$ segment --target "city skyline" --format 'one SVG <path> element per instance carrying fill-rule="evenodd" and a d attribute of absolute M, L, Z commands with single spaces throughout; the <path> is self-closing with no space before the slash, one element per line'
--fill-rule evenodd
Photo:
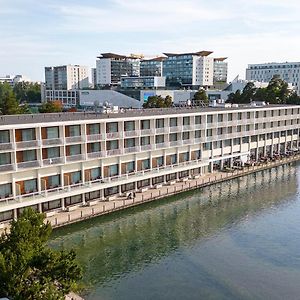
<path fill-rule="evenodd" d="M 148 0 L 141 2 L 134 0 L 129 1 L 117 0 L 86 1 L 84 5 L 78 1 L 65 1 L 63 4 L 56 0 L 39 2 L 35 0 L 7 2 L 0 0 L 1 7 L 0 16 L 1 33 L 0 64 L 1 75 L 12 74 L 24 74 L 34 80 L 44 80 L 44 66 L 67 64 L 78 64 L 94 67 L 98 55 L 102 52 L 113 52 L 125 54 L 136 53 L 143 53 L 147 56 L 159 55 L 163 52 L 179 52 L 209 50 L 214 51 L 215 56 L 227 56 L 229 65 L 229 82 L 238 74 L 244 79 L 247 65 L 253 63 L 299 61 L 300 41 L 295 38 L 299 26 L 297 13 L 300 3 L 294 0 L 282 2 L 278 0 L 255 0 L 250 2 L 243 0 L 231 0 L 221 4 L 214 0 L 208 4 L 203 0 L 175 1 L 164 0 L 156 7 Z"/>

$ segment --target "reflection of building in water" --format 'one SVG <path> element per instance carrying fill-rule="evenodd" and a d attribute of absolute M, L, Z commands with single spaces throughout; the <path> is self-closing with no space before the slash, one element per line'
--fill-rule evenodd
<path fill-rule="evenodd" d="M 72 228 L 81 228 L 80 230 L 66 234 L 66 229 L 61 230 L 63 237 L 58 237 L 52 241 L 52 245 L 67 248 L 75 247 L 80 259 L 87 268 L 87 276 L 91 273 L 91 280 L 106 281 L 122 273 L 138 269 L 145 265 L 157 260 L 175 250 L 181 246 L 194 244 L 204 237 L 209 236 L 249 215 L 258 213 L 264 209 L 281 204 L 292 193 L 296 193 L 297 185 L 296 167 L 291 166 L 285 166 L 261 172 L 213 186 L 205 188 L 200 191 L 187 193 L 184 199 L 180 196 L 176 196 L 174 200 L 167 199 L 159 203 L 153 203 L 145 207 L 140 207 L 130 211 L 121 213 L 118 217 L 109 217 L 107 222 L 104 218 L 99 221 L 93 220 L 89 225 L 77 224 Z"/>

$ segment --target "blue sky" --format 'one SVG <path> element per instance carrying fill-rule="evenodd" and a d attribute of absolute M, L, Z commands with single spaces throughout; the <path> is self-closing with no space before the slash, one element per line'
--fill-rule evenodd
<path fill-rule="evenodd" d="M 300 61 L 300 15 L 300 0 L 294 0 L 139 0 L 89 0 L 81 1 L 67 0 L 63 1 L 53 0 L 0 0 L 0 75 L 11 74 L 23 74 L 34 80 L 44 80 L 44 66 L 64 64 L 80 64 L 94 67 L 96 56 L 102 52 L 114 52 L 123 54 L 140 53 L 147 55 L 157 55 L 163 52 L 180 52 L 206 50 L 214 51 L 214 57 L 224 56 L 229 57 L 229 80 L 239 74 L 243 79 L 247 63 Z"/>

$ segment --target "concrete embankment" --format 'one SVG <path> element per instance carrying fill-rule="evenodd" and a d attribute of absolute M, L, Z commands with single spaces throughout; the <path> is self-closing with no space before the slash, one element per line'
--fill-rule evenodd
<path fill-rule="evenodd" d="M 86 220 L 95 217 L 108 214 L 125 209 L 167 197 L 184 192 L 205 187 L 211 185 L 247 175 L 267 169 L 294 162 L 300 160 L 300 155 L 297 155 L 272 162 L 264 163 L 258 166 L 246 167 L 241 170 L 236 170 L 232 172 L 217 172 L 204 175 L 198 178 L 190 179 L 183 179 L 177 182 L 174 182 L 170 185 L 164 185 L 137 193 L 135 199 L 127 199 L 124 197 L 119 197 L 110 201 L 103 201 L 95 203 L 93 206 L 83 206 L 69 212 L 59 212 L 52 216 L 47 218 L 54 228 L 61 227 L 70 224 Z"/>

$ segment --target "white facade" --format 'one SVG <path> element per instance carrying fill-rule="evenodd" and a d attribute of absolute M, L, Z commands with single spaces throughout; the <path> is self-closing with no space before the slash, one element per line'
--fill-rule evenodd
<path fill-rule="evenodd" d="M 22 75 L 7 75 L 5 76 L 0 76 L 0 83 L 7 83 L 12 86 L 20 82 L 33 82 L 30 79 Z"/>
<path fill-rule="evenodd" d="M 166 79 L 165 77 L 157 76 L 142 76 L 138 77 L 122 77 L 121 80 L 121 87 L 124 88 L 162 88 L 166 86 Z"/>
<path fill-rule="evenodd" d="M 281 79 L 289 83 L 294 87 L 298 94 L 300 94 L 300 62 L 288 62 L 284 63 L 276 63 L 254 64 L 249 64 L 246 70 L 246 80 L 254 80 L 262 82 L 268 82 L 272 79 L 274 75 L 279 75 Z"/>
<path fill-rule="evenodd" d="M 90 201 L 97 202 L 119 197 L 129 191 L 139 191 L 178 180 L 204 175 L 209 172 L 213 172 L 215 168 L 222 169 L 225 165 L 232 166 L 235 160 L 245 160 L 257 161 L 260 157 L 273 156 L 299 151 L 300 106 L 287 106 L 271 105 L 259 107 L 245 107 L 186 109 L 129 110 L 113 114 L 77 113 L 42 114 L 14 116 L 2 116 L 0 127 L 0 224 L 18 217 L 24 207 L 32 207 L 39 211 L 52 214 L 60 211 L 87 205 Z"/>
<path fill-rule="evenodd" d="M 196 86 L 211 86 L 213 85 L 214 71 L 214 58 L 207 56 L 199 56 L 201 57 L 196 57 L 194 78 L 193 79 Z"/>
<path fill-rule="evenodd" d="M 97 84 L 102 85 L 110 85 L 111 83 L 111 59 L 107 58 L 103 58 L 96 61 L 96 68 L 97 80 Z"/>

